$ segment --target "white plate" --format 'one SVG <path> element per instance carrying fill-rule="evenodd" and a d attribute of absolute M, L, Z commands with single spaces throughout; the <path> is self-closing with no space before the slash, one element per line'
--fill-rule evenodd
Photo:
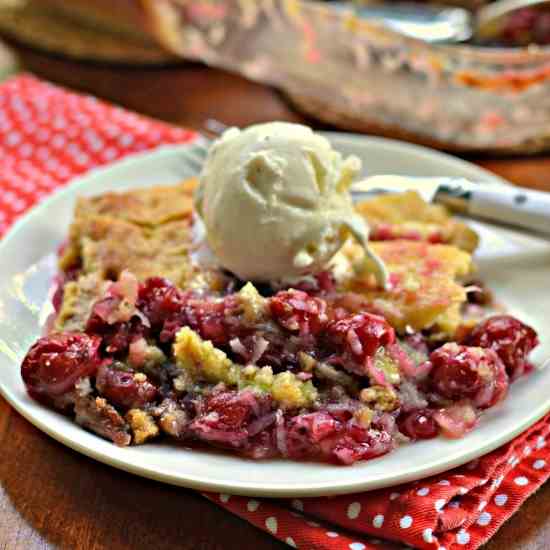
<path fill-rule="evenodd" d="M 138 447 L 120 448 L 82 429 L 67 418 L 36 403 L 27 396 L 19 372 L 20 362 L 26 350 L 39 335 L 42 323 L 50 310 L 47 297 L 51 277 L 55 271 L 54 250 L 66 235 L 76 197 L 131 187 L 175 183 L 190 174 L 181 155 L 181 147 L 171 147 L 131 157 L 81 178 L 34 209 L 18 222 L 0 246 L 0 390 L 13 407 L 40 429 L 71 448 L 110 465 L 147 477 L 181 486 L 256 496 L 311 496 L 353 492 L 389 486 L 438 473 L 471 460 L 507 442 L 550 409 L 550 370 L 538 372 L 514 385 L 507 401 L 484 414 L 478 428 L 461 440 L 436 439 L 404 446 L 385 457 L 347 467 L 276 460 L 257 462 L 213 452 L 190 451 L 170 444 L 150 444 Z M 539 330 L 542 342 L 533 357 L 539 365 L 550 356 L 549 328 L 545 318 L 550 312 L 550 243 L 509 231 L 476 224 L 482 235 L 483 242 L 478 258 L 480 273 L 512 311 Z M 384 139 L 332 134 L 331 138 L 341 151 L 360 155 L 369 173 L 464 176 L 472 179 L 500 181 L 492 175 L 470 164 L 427 149 Z"/>

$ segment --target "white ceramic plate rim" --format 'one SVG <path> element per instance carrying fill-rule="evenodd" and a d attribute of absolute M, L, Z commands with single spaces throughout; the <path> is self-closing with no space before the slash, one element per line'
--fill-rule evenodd
<path fill-rule="evenodd" d="M 544 415 L 550 408 L 550 399 L 540 403 L 508 431 L 496 437 L 487 437 L 482 444 L 466 452 L 451 453 L 408 469 L 403 473 L 393 473 L 377 480 L 361 481 L 361 476 L 344 483 L 310 483 L 306 486 L 294 485 L 284 486 L 266 481 L 260 485 L 228 480 L 224 482 L 212 481 L 206 472 L 205 476 L 177 475 L 159 468 L 153 469 L 112 456 L 108 451 L 112 445 L 83 430 L 78 442 L 63 431 L 54 429 L 41 419 L 36 408 L 29 406 L 29 402 L 17 395 L 0 377 L 0 392 L 15 409 L 37 427 L 55 439 L 73 449 L 102 462 L 138 475 L 184 487 L 246 495 L 278 497 L 289 496 L 314 496 L 349 493 L 394 485 L 436 474 L 465 463 L 482 455 L 509 441 Z M 128 156 L 112 165 L 96 169 L 81 177 L 77 178 L 69 185 L 42 202 L 17 221 L 0 244 L 0 258 L 7 247 L 23 227 L 33 223 L 33 219 L 55 201 L 87 186 L 92 179 L 108 177 L 114 167 L 169 157 L 192 145 L 164 147 L 135 155 Z M 368 148 L 370 143 L 390 147 L 396 153 L 414 151 L 419 160 L 437 158 L 461 171 L 471 178 L 499 183 L 506 183 L 492 174 L 459 159 L 422 147 L 380 138 L 375 138 L 330 132 L 329 137 L 344 146 L 346 142 Z"/>

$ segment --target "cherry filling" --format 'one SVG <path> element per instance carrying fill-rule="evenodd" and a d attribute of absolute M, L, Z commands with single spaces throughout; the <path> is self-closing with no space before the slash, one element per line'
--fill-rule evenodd
<path fill-rule="evenodd" d="M 320 298 L 312 297 L 303 291 L 299 290 L 289 289 L 291 290 L 278 292 L 275 296 L 270 299 L 270 308 L 273 318 L 283 327 L 292 332 L 297 332 L 303 335 L 317 335 L 323 330 L 328 321 L 326 302 Z"/>
<path fill-rule="evenodd" d="M 156 387 L 148 381 L 147 377 L 141 373 L 136 373 L 117 369 L 109 365 L 101 365 L 97 371 L 96 382 L 96 388 L 105 398 L 114 405 L 124 409 L 141 408 L 155 401 L 158 396 L 158 391 Z"/>
<path fill-rule="evenodd" d="M 439 428 L 437 423 L 434 419 L 434 411 L 427 409 L 418 409 L 401 415 L 398 420 L 398 426 L 401 433 L 414 440 L 421 439 L 430 439 L 436 437 L 439 433 Z"/>
<path fill-rule="evenodd" d="M 39 399 L 51 400 L 72 390 L 79 379 L 83 377 L 94 375 L 101 362 L 99 351 L 101 340 L 98 336 L 88 336 L 87 334 L 66 332 L 67 333 L 54 333 L 39 339 L 30 349 L 23 361 L 21 369 L 22 377 L 30 394 Z"/>
<path fill-rule="evenodd" d="M 449 342 L 430 352 L 429 339 L 420 333 L 397 338 L 394 330 L 384 318 L 365 311 L 353 295 L 335 296 L 332 278 L 320 275 L 311 291 L 285 289 L 265 299 L 267 315 L 262 314 L 255 325 L 244 317 L 240 295 L 213 296 L 179 289 L 168 280 L 156 277 L 139 284 L 133 275 L 126 273 L 94 304 L 84 332 L 53 333 L 35 342 L 23 361 L 21 374 L 31 396 L 51 405 L 74 405 L 81 420 L 87 412 L 85 426 L 105 436 L 105 419 L 110 417 L 129 443 L 126 419 L 139 409 L 169 435 L 182 439 L 195 439 L 258 459 L 275 456 L 350 464 L 385 454 L 394 448 L 398 432 L 413 440 L 429 439 L 437 436 L 460 437 L 475 426 L 480 410 L 495 405 L 505 397 L 510 381 L 528 370 L 527 356 L 539 341 L 534 330 L 511 316 L 499 315 L 482 322 L 458 343 Z M 281 409 L 273 396 L 258 389 L 239 389 L 197 381 L 178 380 L 183 372 L 168 359 L 176 333 L 185 325 L 223 350 L 239 365 L 271 366 L 273 372 L 291 371 L 301 382 L 312 380 L 320 396 L 309 409 Z M 375 361 L 398 371 L 392 379 L 372 377 Z M 155 355 L 160 362 L 151 372 L 148 361 Z M 78 381 L 89 377 L 84 391 Z"/>
<path fill-rule="evenodd" d="M 197 416 L 190 426 L 190 430 L 197 439 L 230 448 L 248 447 L 249 452 L 251 444 L 250 439 L 273 424 L 275 420 L 275 414 L 272 410 L 271 397 L 259 395 L 250 390 L 240 392 L 230 391 L 215 392 L 202 403 L 199 401 L 198 406 L 199 410 Z"/>
<path fill-rule="evenodd" d="M 327 335 L 330 340 L 342 346 L 344 350 L 361 361 L 373 356 L 379 348 L 389 346 L 395 342 L 395 331 L 384 318 L 370 313 L 363 313 L 347 317 L 331 323 L 328 327 L 327 331 Z"/>
<path fill-rule="evenodd" d="M 447 343 L 430 354 L 429 360 L 432 365 L 431 382 L 433 389 L 442 397 L 454 400 L 469 398 L 480 408 L 487 408 L 494 405 L 505 397 L 509 385 L 508 378 L 503 364 L 494 350 L 459 345 L 455 343 Z"/>
<path fill-rule="evenodd" d="M 285 424 L 283 434 L 279 436 L 279 444 L 283 455 L 295 459 L 315 458 L 327 461 L 351 464 L 359 460 L 366 460 L 389 452 L 393 446 L 392 434 L 382 429 L 377 429 L 373 426 L 368 427 L 360 425 L 354 418 L 345 421 L 336 418 L 328 412 L 324 411 L 319 412 L 304 414 L 292 417 Z"/>
<path fill-rule="evenodd" d="M 223 299 L 200 295 L 192 291 L 181 291 L 166 279 L 155 277 L 147 280 L 140 288 L 137 304 L 138 308 L 150 322 L 152 328 L 158 335 L 160 341 L 164 343 L 172 341 L 180 328 L 187 326 L 199 333 L 202 338 L 212 341 L 215 346 L 227 346 L 232 338 L 241 335 L 243 327 L 236 325 L 235 313 L 238 308 L 238 301 L 236 295 L 229 295 Z"/>
<path fill-rule="evenodd" d="M 470 346 L 477 346 L 495 351 L 505 365 L 508 374 L 513 381 L 525 373 L 529 366 L 527 359 L 529 354 L 539 343 L 536 332 L 529 326 L 509 315 L 497 315 L 489 318 L 477 325 L 469 335 L 465 338 L 464 343 Z"/>

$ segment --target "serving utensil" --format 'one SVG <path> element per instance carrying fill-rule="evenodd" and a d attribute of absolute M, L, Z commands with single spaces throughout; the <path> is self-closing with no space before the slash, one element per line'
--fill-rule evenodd
<path fill-rule="evenodd" d="M 550 193 L 517 187 L 512 185 L 501 185 L 470 181 L 464 178 L 434 177 L 407 177 L 392 175 L 376 175 L 358 182 L 352 186 L 352 193 L 355 198 L 365 198 L 383 193 L 393 193 L 411 190 L 417 191 L 428 202 L 442 203 L 455 212 L 501 224 L 506 224 L 550 236 Z"/>
<path fill-rule="evenodd" d="M 467 41 L 472 39 L 481 41 L 497 34 L 502 22 L 513 12 L 526 7 L 533 8 L 544 4 L 548 4 L 548 0 L 498 0 L 483 7 L 474 13 L 462 8 L 415 3 L 389 3 L 363 4 L 359 2 L 353 3 L 333 3 L 335 8 L 345 11 L 353 11 L 359 17 L 379 22 L 401 34 L 431 43 L 458 43 Z"/>

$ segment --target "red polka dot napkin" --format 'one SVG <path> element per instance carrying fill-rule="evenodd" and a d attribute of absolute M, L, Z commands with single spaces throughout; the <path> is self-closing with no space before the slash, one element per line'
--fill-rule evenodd
<path fill-rule="evenodd" d="M 114 161 L 128 154 L 150 149 L 163 144 L 181 143 L 194 139 L 196 134 L 188 130 L 167 125 L 104 103 L 93 97 L 74 94 L 29 76 L 24 75 L 9 80 L 0 86 L 0 234 L 4 232 L 12 222 L 33 204 L 70 179 L 100 165 Z"/>
<path fill-rule="evenodd" d="M 338 497 L 285 500 L 257 499 L 210 493 L 206 497 L 275 536 L 292 547 L 327 550 L 358 550 L 407 547 L 435 550 L 472 550 L 484 543 L 550 475 L 549 415 L 513 441 L 480 459 L 436 477 L 384 490 Z M 30 206 L 75 176 L 128 154 L 152 148 L 163 144 L 189 142 L 197 136 L 193 132 L 164 124 L 104 103 L 92 97 L 74 94 L 29 76 L 20 76 L 0 85 L 0 234 Z"/>
<path fill-rule="evenodd" d="M 510 443 L 477 460 L 440 475 L 388 489 L 344 496 L 285 500 L 256 499 L 218 494 L 207 494 L 209 498 L 292 546 L 300 548 L 327 550 L 360 550 L 389 548 L 387 541 L 397 541 L 410 547 L 434 550 L 473 550 L 488 540 L 531 494 L 539 488 L 550 476 L 550 454 L 546 443 L 550 433 L 550 415 Z"/>

